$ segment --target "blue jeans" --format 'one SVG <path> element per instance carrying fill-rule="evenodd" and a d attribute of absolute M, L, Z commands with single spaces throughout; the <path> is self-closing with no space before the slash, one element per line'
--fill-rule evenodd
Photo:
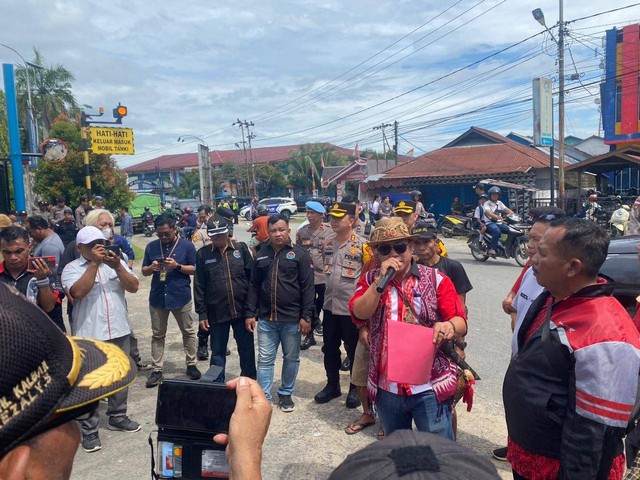
<path fill-rule="evenodd" d="M 394 394 L 379 388 L 377 392 L 376 405 L 382 428 L 386 437 L 397 430 L 412 430 L 412 419 L 415 423 L 418 431 L 434 433 L 450 440 L 455 440 L 453 432 L 451 408 L 448 403 L 438 404 L 433 390 L 409 396 Z"/>
<path fill-rule="evenodd" d="M 271 402 L 271 389 L 273 384 L 274 366 L 279 344 L 281 344 L 283 353 L 282 379 L 281 386 L 278 390 L 278 395 L 292 395 L 295 388 L 297 374 L 299 369 L 301 336 L 297 322 L 281 322 L 259 319 L 257 328 L 258 336 L 258 351 L 257 380 L 267 397 Z"/>
<path fill-rule="evenodd" d="M 491 236 L 491 246 L 490 244 L 491 249 L 496 250 L 498 249 L 501 233 L 508 233 L 509 229 L 506 224 L 500 223 L 489 222 L 487 225 L 487 231 Z"/>

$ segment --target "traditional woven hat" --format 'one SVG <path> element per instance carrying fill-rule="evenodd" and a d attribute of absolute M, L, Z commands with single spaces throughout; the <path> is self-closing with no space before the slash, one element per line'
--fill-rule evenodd
<path fill-rule="evenodd" d="M 1 214 L 0 215 L 0 228 L 8 227 L 8 226 L 12 225 L 12 221 L 11 220 L 7 215 Z"/>
<path fill-rule="evenodd" d="M 66 336 L 49 318 L 43 311 L 12 287 L 0 283 L 0 398 L 0 458 L 21 443 L 37 435 L 70 421 L 94 406 L 95 402 L 127 387 L 135 378 L 137 370 L 132 360 L 117 346 L 91 339 Z"/>
<path fill-rule="evenodd" d="M 397 217 L 393 217 L 391 218 L 385 218 L 378 221 L 369 241 L 369 245 L 376 245 L 389 242 L 392 242 L 404 239 L 412 239 L 417 237 L 410 234 L 408 228 L 402 219 Z"/>

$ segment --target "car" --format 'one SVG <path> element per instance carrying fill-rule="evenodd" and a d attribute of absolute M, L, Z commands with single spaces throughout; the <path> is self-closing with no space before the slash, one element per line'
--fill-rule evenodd
<path fill-rule="evenodd" d="M 283 214 L 288 218 L 297 212 L 297 206 L 294 200 L 289 197 L 275 197 L 271 198 L 267 198 L 263 199 L 258 202 L 261 205 L 266 205 L 269 209 L 269 214 Z M 239 215 L 247 220 L 251 221 L 251 208 L 249 204 L 240 210 Z"/>
<path fill-rule="evenodd" d="M 640 235 L 633 235 L 612 239 L 610 242 L 607 257 L 599 272 L 615 281 L 613 294 L 633 317 L 635 313 L 636 303 L 636 298 L 640 293 L 640 267 L 638 263 L 638 256 L 637 246 L 640 245 Z"/>
<path fill-rule="evenodd" d="M 325 195 L 317 196 L 311 194 L 299 195 L 295 200 L 299 212 L 300 211 L 306 211 L 306 201 L 317 201 L 324 205 L 327 211 L 333 203 L 333 199 L 329 196 Z"/>

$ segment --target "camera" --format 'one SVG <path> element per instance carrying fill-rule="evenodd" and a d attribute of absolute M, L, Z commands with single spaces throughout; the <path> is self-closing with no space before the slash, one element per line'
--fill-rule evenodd
<path fill-rule="evenodd" d="M 210 370 L 221 367 L 214 366 L 203 376 L 203 380 L 197 382 L 184 380 L 166 379 L 159 383 L 156 413 L 156 423 L 158 427 L 157 452 L 159 461 L 156 472 L 159 478 L 205 479 L 210 478 L 229 478 L 229 469 L 225 455 L 225 446 L 214 443 L 212 439 L 215 434 L 228 433 L 230 419 L 236 404 L 236 392 L 228 389 L 223 384 L 206 381 L 218 375 Z"/>

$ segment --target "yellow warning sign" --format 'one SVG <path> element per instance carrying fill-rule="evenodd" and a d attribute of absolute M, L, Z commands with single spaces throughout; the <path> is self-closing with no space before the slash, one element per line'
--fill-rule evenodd
<path fill-rule="evenodd" d="M 133 129 L 127 128 L 93 127 L 89 128 L 91 151 L 95 154 L 133 155 L 135 153 L 134 148 L 134 142 Z"/>

